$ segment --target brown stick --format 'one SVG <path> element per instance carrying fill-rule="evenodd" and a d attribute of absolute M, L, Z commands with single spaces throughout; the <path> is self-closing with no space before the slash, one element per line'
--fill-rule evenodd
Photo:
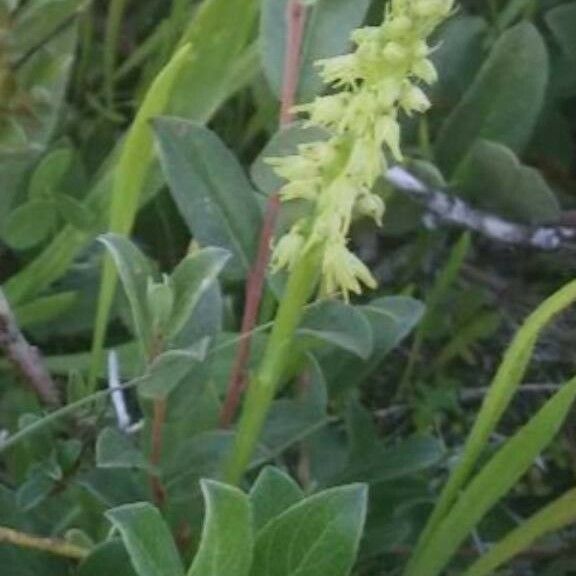
<path fill-rule="evenodd" d="M 0 526 L 0 542 L 7 543 L 26 548 L 47 552 L 51 554 L 65 557 L 77 560 L 83 560 L 90 554 L 89 550 L 58 539 L 37 537 L 14 530 L 10 528 Z"/>
<path fill-rule="evenodd" d="M 260 237 L 257 258 L 248 277 L 243 318 L 240 338 L 229 383 L 227 395 L 220 416 L 221 427 L 229 427 L 234 419 L 245 385 L 245 373 L 251 350 L 251 336 L 256 324 L 264 287 L 267 267 L 270 257 L 272 239 L 280 208 L 280 200 L 277 193 L 268 200 L 265 218 Z M 292 110 L 295 102 L 299 76 L 301 47 L 306 23 L 306 8 L 297 0 L 289 0 L 287 12 L 288 29 L 280 119 L 280 126 L 288 125 L 294 118 Z"/>
<path fill-rule="evenodd" d="M 60 406 L 60 400 L 56 386 L 45 365 L 37 348 L 29 344 L 19 328 L 9 303 L 0 289 L 0 346 L 7 358 L 22 377 L 26 383 L 36 394 L 43 403 L 52 407 Z"/>

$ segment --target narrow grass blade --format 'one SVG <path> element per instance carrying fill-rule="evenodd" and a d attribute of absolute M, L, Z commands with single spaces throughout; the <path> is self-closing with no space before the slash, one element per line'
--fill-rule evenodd
<path fill-rule="evenodd" d="M 562 288 L 540 305 L 528 318 L 518 332 L 508 349 L 491 385 L 465 446 L 462 457 L 450 477 L 414 552 L 417 557 L 440 522 L 444 518 L 473 471 L 477 461 L 523 378 L 539 334 L 553 318 L 576 300 L 576 280 Z"/>
<path fill-rule="evenodd" d="M 186 45 L 178 50 L 153 83 L 135 119 L 124 144 L 114 178 L 112 201 L 110 214 L 109 231 L 114 233 L 125 234 L 130 232 L 137 212 L 140 196 L 154 156 L 153 137 L 149 122 L 154 117 L 162 113 L 166 107 L 175 82 L 184 64 L 190 56 L 190 46 Z M 111 258 L 107 256 L 104 260 L 92 350 L 92 358 L 89 382 L 94 387 L 99 364 L 101 360 L 107 325 L 117 283 L 118 276 Z"/>
<path fill-rule="evenodd" d="M 576 378 L 569 382 L 524 426 L 507 442 L 473 479 L 462 493 L 449 513 L 437 524 L 419 555 L 413 557 L 405 573 L 406 576 L 436 576 L 440 574 L 472 530 L 485 515 L 515 484 L 528 469 L 541 451 L 550 443 L 561 427 L 570 410 L 576 396 Z"/>
<path fill-rule="evenodd" d="M 573 489 L 543 508 L 511 532 L 476 562 L 465 572 L 463 576 L 489 576 L 498 568 L 520 553 L 527 549 L 539 538 L 556 531 L 576 522 L 576 489 Z"/>

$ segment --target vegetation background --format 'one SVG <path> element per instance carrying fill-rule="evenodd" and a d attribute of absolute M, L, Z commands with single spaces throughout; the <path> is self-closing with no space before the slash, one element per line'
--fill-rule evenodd
<path fill-rule="evenodd" d="M 313 136 L 297 122 L 279 130 L 294 31 L 287 0 L 0 0 L 0 349 L 0 525 L 25 534 L 56 538 L 45 553 L 39 541 L 0 544 L 0 572 L 9 576 L 179 575 L 193 557 L 192 576 L 347 575 L 362 526 L 362 494 L 345 492 L 311 524 L 298 517 L 268 546 L 281 559 L 285 539 L 297 530 L 321 531 L 339 509 L 345 533 L 339 546 L 328 538 L 323 554 L 335 564 L 270 566 L 240 559 L 242 522 L 223 504 L 219 538 L 232 560 L 211 572 L 195 554 L 202 536 L 204 501 L 224 502 L 220 484 L 200 484 L 200 479 L 217 478 L 234 434 L 222 412 L 239 343 L 246 291 L 268 200 L 281 184 L 262 159 L 290 151 Z M 369 488 L 368 514 L 353 574 L 371 576 L 403 573 L 441 488 L 459 456 L 508 345 L 528 315 L 546 298 L 574 278 L 576 256 L 576 0 L 459 0 L 457 11 L 435 36 L 433 58 L 440 77 L 429 93 L 434 107 L 424 119 L 403 118 L 406 167 L 421 183 L 420 194 L 384 176 L 377 186 L 388 207 L 381 230 L 362 220 L 354 228 L 354 248 L 378 278 L 379 288 L 346 304 L 328 300 L 308 308 L 297 338 L 287 386 L 273 405 L 243 487 L 248 491 L 264 463 L 276 465 L 258 478 L 286 495 L 285 507 L 309 494 L 361 482 Z M 567 400 L 563 415 L 541 440 L 532 432 L 524 469 L 469 527 L 470 536 L 435 573 L 459 574 L 503 536 L 573 487 L 576 471 L 576 426 Z M 505 377 L 515 395 L 503 418 L 496 417 L 480 462 L 484 463 L 575 374 L 575 321 L 569 312 L 540 334 L 548 312 Z M 349 51 L 349 33 L 363 23 L 379 25 L 386 3 L 381 0 L 316 0 L 303 10 L 296 102 L 308 102 L 322 91 L 314 61 Z M 570 499 L 539 534 L 562 528 L 527 546 L 514 562 L 495 574 L 576 574 L 574 504 Z M 282 284 L 269 278 L 252 344 L 250 370 L 259 362 Z M 138 344 L 152 338 L 164 321 L 168 336 L 145 362 Z M 110 278 L 119 270 L 120 286 L 106 293 L 100 278 L 106 253 Z M 141 537 L 153 560 L 138 562 L 135 550 Z M 163 519 L 151 508 L 118 508 L 135 502 L 154 502 Z M 167 295 L 161 278 L 174 272 L 174 294 Z M 168 554 L 158 543 L 171 532 L 175 543 Z M 158 406 L 163 407 L 162 442 L 158 444 Z M 108 393 L 118 382 L 129 383 L 121 396 Z M 280 230 L 296 216 L 283 210 Z M 0 529 L 0 541 L 20 538 Z M 105 340 L 105 355 L 92 343 Z"/>

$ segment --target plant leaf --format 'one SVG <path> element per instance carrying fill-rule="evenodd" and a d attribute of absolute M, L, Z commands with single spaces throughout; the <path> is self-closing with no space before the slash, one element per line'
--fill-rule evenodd
<path fill-rule="evenodd" d="M 168 337 L 173 338 L 183 329 L 198 303 L 220 273 L 230 258 L 230 252 L 217 248 L 206 248 L 195 254 L 187 256 L 176 268 L 171 277 L 174 294 L 173 310 L 168 325 Z"/>
<path fill-rule="evenodd" d="M 467 488 L 462 491 L 453 507 L 437 524 L 422 548 L 418 548 L 405 572 L 405 576 L 436 576 L 442 572 L 461 544 L 484 516 L 514 485 L 529 468 L 540 453 L 552 440 L 564 422 L 576 397 L 576 379 L 573 379 L 539 410 L 540 411 L 507 442 L 470 482 Z"/>
<path fill-rule="evenodd" d="M 259 534 L 256 541 L 254 561 L 250 576 L 345 576 L 349 574 L 355 559 L 366 515 L 367 499 L 367 488 L 363 485 L 352 485 L 327 490 L 303 500 L 272 520 Z"/>
<path fill-rule="evenodd" d="M 106 512 L 106 515 L 120 532 L 134 567 L 139 576 L 184 576 L 184 570 L 176 547 L 169 530 L 157 509 L 147 503 L 137 503 L 118 507 Z"/>
<path fill-rule="evenodd" d="M 511 400 L 526 371 L 539 334 L 554 317 L 576 300 L 576 280 L 565 286 L 542 303 L 527 319 L 516 335 L 506 352 L 503 360 L 490 386 L 472 430 L 469 435 L 462 455 L 445 486 L 433 512 L 419 541 L 417 551 L 424 546 L 452 505 L 471 474 L 492 433 Z"/>
<path fill-rule="evenodd" d="M 160 118 L 154 124 L 159 146 L 162 165 L 174 199 L 193 236 L 201 245 L 222 247 L 233 254 L 231 266 L 235 275 L 247 274 L 256 252 L 258 233 L 261 226 L 261 214 L 255 193 L 241 167 L 232 153 L 213 132 L 193 123 L 173 118 Z"/>
<path fill-rule="evenodd" d="M 252 523 L 252 512 L 248 496 L 237 489 L 218 482 L 204 480 L 201 484 L 206 506 L 206 516 L 199 550 L 187 575 L 192 576 L 248 576 L 252 559 L 253 546 Z"/>
<path fill-rule="evenodd" d="M 544 507 L 531 517 L 523 522 L 508 534 L 470 567 L 463 576 L 486 576 L 493 574 L 495 570 L 523 551 L 529 549 L 534 542 L 545 535 L 559 530 L 576 522 L 576 489 L 573 489 Z"/>
<path fill-rule="evenodd" d="M 541 110 L 548 81 L 548 56 L 542 36 L 533 25 L 524 22 L 505 32 L 494 46 L 488 59 L 481 69 L 475 81 L 444 124 L 439 135 L 436 150 L 439 164 L 449 176 L 454 174 L 478 137 L 502 143 L 517 153 L 521 152 L 530 139 Z"/>
<path fill-rule="evenodd" d="M 349 352 L 365 360 L 370 357 L 373 351 L 373 342 L 371 325 L 359 309 L 339 301 L 332 300 L 322 302 L 306 311 L 297 333 L 300 337 L 304 337 L 312 342 L 320 342 L 332 345 Z"/>
<path fill-rule="evenodd" d="M 302 490 L 291 477 L 276 467 L 268 466 L 262 470 L 252 488 L 250 495 L 250 499 L 252 503 L 254 519 L 254 527 L 256 534 L 270 521 L 292 506 L 296 504 L 304 498 L 304 494 Z"/>
<path fill-rule="evenodd" d="M 120 278 L 130 305 L 135 329 L 145 354 L 149 351 L 152 339 L 152 320 L 147 305 L 147 285 L 152 276 L 152 269 L 147 259 L 142 253 L 128 238 L 115 234 L 107 234 L 100 237 L 101 241 L 110 253 Z"/>

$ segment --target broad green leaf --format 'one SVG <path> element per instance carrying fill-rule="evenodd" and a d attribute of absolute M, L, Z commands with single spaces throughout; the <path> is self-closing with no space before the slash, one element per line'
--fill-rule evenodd
<path fill-rule="evenodd" d="M 135 330 L 139 339 L 145 355 L 149 352 L 152 340 L 152 322 L 147 305 L 147 288 L 152 275 L 152 269 L 148 260 L 128 238 L 115 234 L 107 234 L 99 238 L 110 253 L 130 304 Z"/>
<path fill-rule="evenodd" d="M 54 193 L 59 191 L 59 185 L 69 169 L 71 165 L 73 157 L 71 149 L 67 148 L 60 148 L 51 152 L 44 157 L 34 171 L 30 181 L 28 193 L 30 198 L 34 198 L 38 199 L 52 196 Z"/>
<path fill-rule="evenodd" d="M 254 520 L 254 527 L 256 534 L 272 520 L 289 508 L 296 504 L 304 498 L 304 492 L 292 478 L 284 472 L 275 467 L 267 466 L 262 470 L 252 488 L 250 494 L 250 499 L 252 504 Z"/>
<path fill-rule="evenodd" d="M 131 562 L 139 576 L 184 576 L 184 569 L 175 544 L 168 528 L 157 509 L 147 503 L 137 503 L 120 506 L 105 513 L 108 518 L 119 531 L 130 556 Z"/>
<path fill-rule="evenodd" d="M 562 529 L 576 522 L 576 490 L 573 489 L 544 507 L 531 517 L 523 522 L 515 529 L 508 534 L 479 559 L 465 572 L 463 576 L 488 576 L 501 566 L 522 552 L 529 549 L 535 541 L 544 536 Z"/>
<path fill-rule="evenodd" d="M 462 11 L 457 15 L 451 18 L 442 27 L 440 41 L 430 56 L 437 69 L 439 78 L 437 83 L 430 87 L 434 105 L 431 114 L 438 109 L 455 105 L 472 82 L 477 71 L 481 65 L 484 54 L 484 48 L 483 44 L 488 27 L 485 19 L 479 16 L 466 15 Z"/>
<path fill-rule="evenodd" d="M 252 560 L 253 546 L 252 510 L 248 496 L 235 488 L 221 483 L 204 480 L 202 486 L 206 509 L 206 513 L 203 531 L 199 549 L 186 576 L 248 576 Z"/>
<path fill-rule="evenodd" d="M 78 569 L 78 576 L 102 576 L 114 574 L 118 576 L 136 576 L 126 549 L 121 540 L 108 540 L 93 549 L 90 555 L 81 564 Z"/>
<path fill-rule="evenodd" d="M 439 523 L 449 511 L 471 474 L 490 437 L 520 384 L 529 364 L 538 336 L 551 320 L 576 300 L 576 281 L 568 284 L 550 297 L 535 310 L 527 319 L 516 335 L 506 352 L 503 360 L 492 382 L 466 443 L 462 456 L 452 473 L 420 538 L 417 549 L 421 549 L 435 532 Z"/>
<path fill-rule="evenodd" d="M 57 214 L 52 200 L 33 200 L 20 206 L 13 211 L 7 221 L 5 230 L 3 234 L 4 238 L 9 245 L 15 249 L 19 250 L 23 250 L 31 248 L 44 241 L 55 231 L 57 222 Z"/>
<path fill-rule="evenodd" d="M 420 320 L 424 311 L 422 303 L 414 299 L 405 297 L 382 297 L 358 308 L 368 321 L 372 329 L 373 341 L 373 353 L 366 362 L 350 354 L 340 350 L 327 354 L 319 354 L 319 360 L 331 389 L 340 391 L 349 390 L 356 386 L 361 382 L 381 364 L 389 352 L 393 349 L 407 336 Z"/>
<path fill-rule="evenodd" d="M 230 258 L 229 252 L 218 248 L 206 248 L 197 253 L 186 257 L 176 268 L 171 277 L 174 299 L 173 309 L 168 324 L 168 337 L 172 338 L 178 335 L 185 325 L 202 297 L 211 286 Z"/>
<path fill-rule="evenodd" d="M 446 452 L 443 443 L 433 437 L 421 436 L 405 440 L 392 447 L 387 447 L 382 444 L 367 450 L 362 450 L 351 454 L 351 459 L 346 468 L 330 483 L 338 483 L 361 482 L 374 483 L 392 480 L 420 472 L 440 463 L 445 456 Z"/>
<path fill-rule="evenodd" d="M 554 193 L 540 172 L 533 168 L 521 164 L 515 154 L 507 147 L 498 143 L 481 140 L 474 145 L 465 167 L 461 173 L 460 189 L 467 200 L 480 208 L 507 218 L 531 224 L 553 223 L 560 215 L 560 206 Z"/>
<path fill-rule="evenodd" d="M 370 0 L 318 0 L 308 10 L 306 28 L 301 50 L 301 68 L 297 102 L 308 102 L 322 90 L 322 83 L 315 63 L 319 60 L 343 54 L 349 51 L 351 32 L 363 23 L 370 4 Z M 266 0 L 263 2 L 260 35 L 261 39 L 261 54 L 267 78 L 272 88 L 277 95 L 281 94 L 287 35 L 287 10 L 288 0 Z"/>
<path fill-rule="evenodd" d="M 132 443 L 130 438 L 117 429 L 106 427 L 99 435 L 96 444 L 96 465 L 100 468 L 134 468 L 149 469 L 149 462 L 141 451 Z"/>
<path fill-rule="evenodd" d="M 174 199 L 193 236 L 201 245 L 222 247 L 234 255 L 230 267 L 236 275 L 247 274 L 255 255 L 261 222 L 261 215 L 255 193 L 241 167 L 232 153 L 213 132 L 194 123 L 173 118 L 161 118 L 154 123 L 159 145 L 162 165 Z"/>
<path fill-rule="evenodd" d="M 542 37 L 535 27 L 524 22 L 505 32 L 493 47 L 489 57 L 481 69 L 476 79 L 459 104 L 447 119 L 439 135 L 436 150 L 439 164 L 448 175 L 454 175 L 460 165 L 478 138 L 484 138 L 504 144 L 517 153 L 521 152 L 529 141 L 541 111 L 548 82 L 548 56 Z"/>
<path fill-rule="evenodd" d="M 250 576 L 344 576 L 349 574 L 355 560 L 366 516 L 367 498 L 367 488 L 362 485 L 352 485 L 327 490 L 303 500 L 269 522 L 256 538 L 254 561 Z"/>
<path fill-rule="evenodd" d="M 373 342 L 371 325 L 359 309 L 336 300 L 321 302 L 317 305 L 307 310 L 296 334 L 313 344 L 317 342 L 328 344 L 349 352 L 365 360 L 369 358 L 373 351 Z M 299 345 L 305 346 L 307 345 L 299 340 Z"/>
<path fill-rule="evenodd" d="M 567 56 L 576 61 L 576 37 L 574 33 L 576 29 L 576 6 L 572 3 L 566 3 L 548 11 L 545 16 L 546 22 L 552 31 L 555 38 Z"/>
<path fill-rule="evenodd" d="M 138 209 L 143 189 L 154 158 L 153 137 L 149 124 L 151 119 L 164 111 L 167 105 L 178 75 L 190 58 L 190 45 L 185 45 L 175 53 L 153 82 L 129 130 L 122 147 L 114 173 L 108 228 L 109 232 L 120 234 L 130 234 Z M 93 358 L 90 373 L 90 383 L 94 385 L 102 354 L 110 312 L 115 295 L 118 276 L 110 258 L 104 258 L 94 331 L 92 348 Z"/>
<path fill-rule="evenodd" d="M 187 374 L 192 370 L 197 368 L 198 364 L 205 359 L 207 351 L 207 340 L 203 340 L 188 350 L 170 350 L 158 356 L 151 365 L 147 373 L 139 379 L 138 390 L 140 395 L 145 398 L 156 400 L 165 399 L 180 383 Z"/>
<path fill-rule="evenodd" d="M 405 572 L 405 576 L 436 576 L 440 574 L 472 530 L 485 515 L 500 499 L 504 497 L 529 468 L 540 453 L 552 440 L 562 426 L 576 397 L 576 378 L 568 383 L 524 426 L 507 442 L 470 482 L 459 495 L 453 506 L 439 522 L 435 524 L 432 532 L 424 544 L 413 556 Z"/>

